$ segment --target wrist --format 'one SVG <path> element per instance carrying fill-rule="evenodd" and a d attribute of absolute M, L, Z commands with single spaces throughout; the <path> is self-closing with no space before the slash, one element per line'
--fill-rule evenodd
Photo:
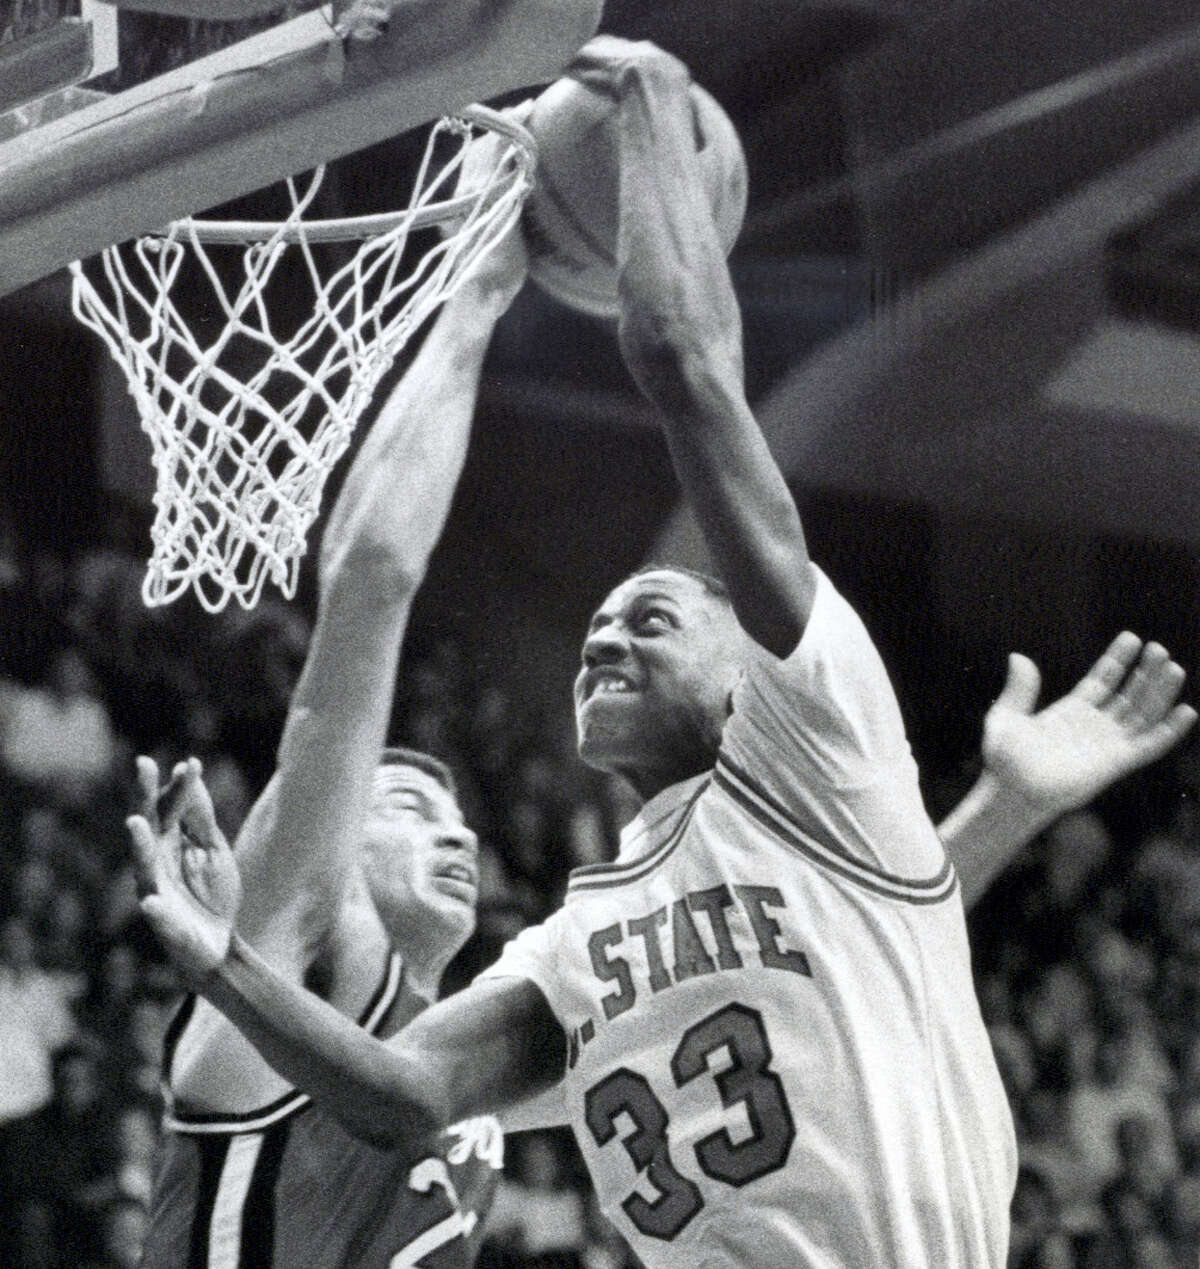
<path fill-rule="evenodd" d="M 1027 791 L 985 763 L 983 769 L 972 791 L 972 796 L 988 807 L 991 814 L 1009 824 L 1023 829 L 1027 836 L 1033 837 L 1059 818 L 1059 811 L 1030 796 Z"/>
<path fill-rule="evenodd" d="M 465 340 L 471 342 L 490 340 L 495 323 L 508 309 L 525 282 L 525 272 L 516 278 L 489 274 L 485 262 L 479 272 L 468 277 L 446 304 L 462 324 L 460 330 Z"/>
<path fill-rule="evenodd" d="M 195 988 L 198 993 L 207 997 L 220 994 L 223 987 L 228 986 L 238 964 L 249 965 L 250 947 L 234 929 L 231 934 L 223 957 L 209 968 L 201 977 Z"/>

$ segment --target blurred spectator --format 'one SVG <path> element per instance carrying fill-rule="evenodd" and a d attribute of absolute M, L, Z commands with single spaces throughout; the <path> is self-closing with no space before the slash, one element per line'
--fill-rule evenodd
<path fill-rule="evenodd" d="M 263 787 L 275 767 L 275 748 L 286 714 L 289 701 L 302 668 L 311 628 L 298 611 L 266 596 L 251 614 L 236 614 L 230 619 L 236 623 L 226 634 L 215 654 L 220 669 L 216 677 L 219 717 L 218 740 L 221 750 L 232 757 L 257 789 Z"/>
<path fill-rule="evenodd" d="M 22 1233 L 20 1212 L 30 1192 L 41 1188 L 39 1161 L 46 1123 L 38 1117 L 51 1103 L 55 1092 L 53 1055 L 70 1041 L 77 1027 L 70 1003 L 78 991 L 78 984 L 64 975 L 48 972 L 37 964 L 34 936 L 22 916 L 9 916 L 0 927 L 0 1263 L 21 1263 L 9 1256 Z"/>
<path fill-rule="evenodd" d="M 1012 1205 L 1012 1234 L 1010 1244 L 1009 1263 L 1010 1269 L 1033 1269 L 1037 1265 L 1041 1247 L 1058 1230 L 1059 1210 L 1053 1187 L 1040 1169 L 1023 1164 L 1019 1170 Z"/>
<path fill-rule="evenodd" d="M 210 792 L 217 821 L 229 838 L 233 839 L 253 804 L 254 794 L 245 773 L 235 759 L 225 753 L 219 753 L 205 762 L 205 782 Z M 164 763 L 164 769 L 170 768 Z"/>
<path fill-rule="evenodd" d="M 117 1196 L 130 1200 L 147 1208 L 151 1198 L 158 1133 L 157 1117 L 149 1103 L 135 1102 L 124 1107 L 118 1115 L 114 1131 L 114 1188 Z"/>
<path fill-rule="evenodd" d="M 1055 1228 L 1047 1231 L 1037 1243 L 1031 1247 L 1025 1258 L 1026 1269 L 1075 1269 L 1077 1260 L 1074 1243 L 1070 1236 L 1061 1229 Z"/>
<path fill-rule="evenodd" d="M 160 1068 L 163 1040 L 173 1008 L 169 1005 L 144 995 L 133 1003 L 130 1013 L 128 1030 L 121 1043 L 109 1053 L 116 1074 L 116 1086 L 123 1099 L 136 1101 L 153 1100 L 159 1096 Z"/>
<path fill-rule="evenodd" d="M 1063 1223 L 1073 1229 L 1086 1228 L 1097 1220 L 1087 1169 L 1081 1166 L 1067 1133 L 1064 1091 L 1044 1084 L 1029 1089 L 1021 1100 L 1014 1104 L 1018 1129 L 1019 1152 L 1022 1163 L 1041 1177 L 1062 1214 Z"/>
<path fill-rule="evenodd" d="M 584 1202 L 578 1189 L 570 1184 L 556 1134 L 536 1131 L 522 1136 L 506 1145 L 506 1169 L 487 1220 L 487 1239 L 480 1260 L 495 1264 L 495 1269 L 511 1265 L 527 1266 L 531 1269 L 582 1269 L 587 1239 Z"/>
<path fill-rule="evenodd" d="M 1152 1157 L 1154 1167 L 1164 1174 L 1171 1174 L 1178 1165 L 1168 1105 L 1161 1090 L 1136 1079 L 1130 1059 L 1134 1046 L 1128 1034 L 1115 1034 L 1102 1039 L 1096 1051 L 1092 1074 L 1068 1093 L 1067 1118 L 1071 1143 L 1093 1186 L 1101 1189 L 1118 1177 L 1122 1166 L 1120 1129 L 1123 1122 L 1135 1120 L 1143 1124 L 1149 1137 L 1144 1149 Z"/>
<path fill-rule="evenodd" d="M 83 1006 L 83 1016 L 90 1030 L 100 1037 L 113 1039 L 128 1032 L 132 1007 L 140 992 L 141 969 L 136 951 L 128 942 L 116 942 L 108 947 L 97 967 L 91 985 L 91 990 Z"/>
<path fill-rule="evenodd" d="M 91 890 L 104 883 L 109 863 L 67 820 L 61 809 L 43 804 L 27 807 L 20 821 L 20 845 L 25 861 L 40 861 L 47 865 L 58 881 Z M 50 889 L 56 888 L 52 881 Z"/>
<path fill-rule="evenodd" d="M 99 1236 L 102 1210 L 113 1194 L 112 1104 L 102 1083 L 98 1059 L 89 1047 L 75 1044 L 59 1053 L 54 1064 L 55 1098 L 38 1113 L 40 1147 L 32 1161 L 32 1173 L 38 1177 L 37 1199 L 50 1205 L 55 1233 L 54 1243 L 61 1265 L 72 1265 L 86 1261 Z"/>
<path fill-rule="evenodd" d="M 80 806 L 110 773 L 114 757 L 114 740 L 107 711 L 97 695 L 94 679 L 78 650 L 68 646 L 56 656 L 42 685 L 30 687 L 9 683 L 0 699 L 0 757 L 11 772 L 31 786 L 44 791 L 49 800 L 70 806 Z"/>
<path fill-rule="evenodd" d="M 62 886 L 52 895 L 47 910 L 42 945 L 42 961 L 49 968 L 70 975 L 77 985 L 77 990 L 80 994 L 86 984 L 85 970 L 95 962 L 94 924 L 88 912 L 83 890 L 73 886 Z"/>
<path fill-rule="evenodd" d="M 88 1261 L 82 1269 L 140 1269 L 142 1249 L 148 1229 L 148 1215 L 143 1203 L 119 1196 L 107 1204 L 101 1215 L 100 1257 Z"/>
<path fill-rule="evenodd" d="M 1164 1225 L 1180 1265 L 1193 1269 L 1200 1264 L 1200 1171 L 1189 1171 L 1171 1179 L 1167 1189 L 1164 1214 Z"/>

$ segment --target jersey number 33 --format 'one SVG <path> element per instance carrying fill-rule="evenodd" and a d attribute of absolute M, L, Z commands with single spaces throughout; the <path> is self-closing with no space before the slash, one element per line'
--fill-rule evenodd
<path fill-rule="evenodd" d="M 694 1143 L 696 1162 L 704 1175 L 726 1186 L 741 1187 L 786 1165 L 796 1131 L 781 1079 L 771 1068 L 772 1051 L 762 1017 L 756 1010 L 732 1002 L 686 1030 L 672 1057 L 669 1069 L 678 1088 L 710 1074 L 725 1109 L 743 1107 L 751 1131 L 736 1143 L 727 1128 L 718 1129 Z M 644 1235 L 665 1241 L 675 1238 L 705 1205 L 699 1187 L 676 1169 L 668 1145 L 669 1115 L 645 1076 L 621 1066 L 587 1090 L 585 1097 L 585 1121 L 597 1145 L 604 1146 L 618 1134 L 618 1118 L 627 1115 L 635 1129 L 621 1141 L 636 1169 L 645 1174 L 658 1193 L 652 1199 L 634 1191 L 620 1204 L 633 1225 Z M 725 1050 L 729 1063 L 714 1072 L 710 1065 L 712 1058 Z"/>

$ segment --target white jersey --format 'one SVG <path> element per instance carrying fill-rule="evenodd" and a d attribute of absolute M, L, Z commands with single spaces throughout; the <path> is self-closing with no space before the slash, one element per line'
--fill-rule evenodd
<path fill-rule="evenodd" d="M 886 672 L 859 619 L 820 573 L 814 608 L 800 647 L 785 663 L 765 660 L 742 678 L 714 772 L 663 791 L 625 829 L 617 862 L 575 870 L 562 910 L 514 940 L 488 974 L 524 976 L 540 986 L 569 1038 L 568 1069 L 559 1085 L 529 1109 L 572 1124 L 603 1209 L 651 1269 L 864 1269 L 1003 1269 L 1017 1160 L 1011 1118 L 974 993 L 964 919 L 956 879 L 920 800 L 916 771 Z M 519 1108 L 512 1125 L 537 1122 Z"/>

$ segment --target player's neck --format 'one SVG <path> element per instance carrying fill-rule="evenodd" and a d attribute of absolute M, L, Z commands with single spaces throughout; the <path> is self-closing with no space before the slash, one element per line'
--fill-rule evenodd
<path fill-rule="evenodd" d="M 661 767 L 619 768 L 614 772 L 629 783 L 643 805 L 668 788 L 710 771 L 716 760 L 716 753 L 697 755 L 688 761 L 675 762 Z"/>
<path fill-rule="evenodd" d="M 320 973 L 323 988 L 317 992 L 331 1004 L 352 1016 L 356 1016 L 364 1002 L 360 998 L 365 990 L 368 994 L 377 986 L 381 969 L 392 950 L 390 941 L 381 921 L 369 904 L 344 902 L 311 969 Z"/>
<path fill-rule="evenodd" d="M 404 966 L 405 980 L 414 992 L 430 1003 L 434 1002 L 439 998 L 441 978 L 448 964 L 447 960 L 443 959 L 436 963 L 419 958 L 413 959 L 405 955 L 402 949 L 397 949 L 400 953 Z"/>

